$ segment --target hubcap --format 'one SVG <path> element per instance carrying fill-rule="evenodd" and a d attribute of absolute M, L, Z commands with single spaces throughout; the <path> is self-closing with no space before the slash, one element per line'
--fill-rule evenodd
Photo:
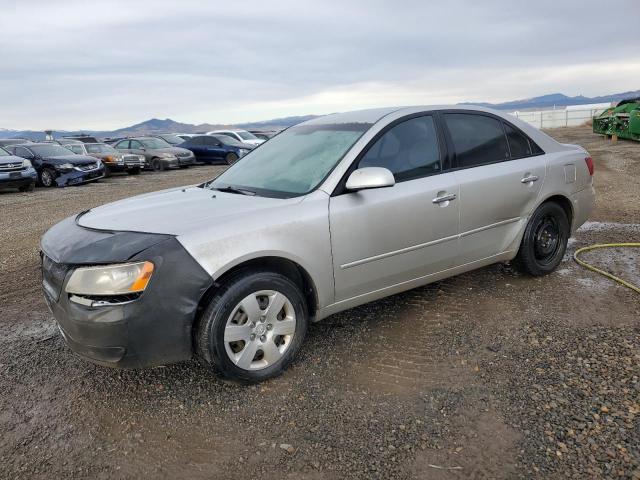
<path fill-rule="evenodd" d="M 555 218 L 551 216 L 547 216 L 542 219 L 536 229 L 535 234 L 534 250 L 536 259 L 543 263 L 551 261 L 556 254 L 561 244 L 561 239 L 560 230 L 557 222 Z"/>
<path fill-rule="evenodd" d="M 279 292 L 272 290 L 262 290 L 246 296 L 234 309 L 227 321 L 224 333 L 224 340 L 226 352 L 232 362 L 240 368 L 247 370 L 259 370 L 267 367 L 279 361 L 288 349 L 295 334 L 296 320 L 295 311 L 292 304 L 286 296 Z"/>

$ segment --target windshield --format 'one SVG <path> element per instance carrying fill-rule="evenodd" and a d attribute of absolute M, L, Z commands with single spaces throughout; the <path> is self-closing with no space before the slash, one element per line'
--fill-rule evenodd
<path fill-rule="evenodd" d="M 308 193 L 317 187 L 337 164 L 345 154 L 371 125 L 370 123 L 332 123 L 301 125 L 292 127 L 249 153 L 209 184 L 209 188 L 233 187 L 253 191 L 259 194 L 284 198 Z"/>
<path fill-rule="evenodd" d="M 238 135 L 244 140 L 248 140 L 257 139 L 257 137 L 251 133 L 247 131 L 236 131 L 238 132 L 234 132 Z"/>
<path fill-rule="evenodd" d="M 162 139 L 158 138 L 149 138 L 147 139 L 141 139 L 140 141 L 145 148 L 154 149 L 159 149 L 171 147 L 171 145 L 166 141 Z"/>
<path fill-rule="evenodd" d="M 176 145 L 180 144 L 184 142 L 184 139 L 183 139 L 176 135 L 162 135 L 161 138 L 171 144 Z"/>
<path fill-rule="evenodd" d="M 60 156 L 67 156 L 75 154 L 68 149 L 62 146 L 58 145 L 50 144 L 52 145 L 36 145 L 28 147 L 36 154 L 43 157 Z"/>
<path fill-rule="evenodd" d="M 246 145 L 241 143 L 236 139 L 230 136 L 222 134 L 218 134 L 214 135 L 210 135 L 220 141 L 223 145 L 227 145 L 241 147 L 246 147 Z"/>
<path fill-rule="evenodd" d="M 119 153 L 114 148 L 108 145 L 104 144 L 85 144 L 85 149 L 86 147 L 87 152 L 96 154 L 107 153 Z"/>
<path fill-rule="evenodd" d="M 0 156 L 9 156 L 10 154 L 6 151 L 4 149 L 0 148 Z"/>

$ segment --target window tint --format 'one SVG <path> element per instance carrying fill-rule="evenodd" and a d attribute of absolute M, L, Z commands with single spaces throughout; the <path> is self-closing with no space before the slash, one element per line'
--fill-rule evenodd
<path fill-rule="evenodd" d="M 504 124 L 511 153 L 511 158 L 515 159 L 530 156 L 532 155 L 530 144 L 528 138 L 521 132 L 508 124 Z"/>
<path fill-rule="evenodd" d="M 130 149 L 142 149 L 142 143 L 138 141 L 134 140 L 132 140 L 130 144 Z"/>
<path fill-rule="evenodd" d="M 469 167 L 501 161 L 509 158 L 509 151 L 502 124 L 499 120 L 488 116 L 473 114 L 445 114 L 444 116 L 455 150 L 457 163 L 457 167 Z"/>
<path fill-rule="evenodd" d="M 66 148 L 69 148 L 73 153 L 78 154 L 82 154 L 84 153 L 82 147 L 83 146 L 75 145 L 67 145 Z"/>
<path fill-rule="evenodd" d="M 408 180 L 432 174 L 440 171 L 440 154 L 434 121 L 432 116 L 422 116 L 405 121 L 393 127 L 381 136 L 366 153 L 359 163 L 359 168 L 368 167 L 383 167 L 389 169 L 394 175 L 396 181 Z"/>
<path fill-rule="evenodd" d="M 128 149 L 129 147 L 129 140 L 125 140 L 117 143 L 116 148 L 123 149 Z"/>
<path fill-rule="evenodd" d="M 23 147 L 15 147 L 14 154 L 21 157 L 25 158 L 29 158 L 33 157 L 32 153 L 27 149 Z"/>

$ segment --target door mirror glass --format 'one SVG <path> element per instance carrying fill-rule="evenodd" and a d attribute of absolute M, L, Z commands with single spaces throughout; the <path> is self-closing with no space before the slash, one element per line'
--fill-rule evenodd
<path fill-rule="evenodd" d="M 346 190 L 355 191 L 366 189 L 389 187 L 395 185 L 395 179 L 391 171 L 386 168 L 380 167 L 365 167 L 353 171 L 349 177 L 346 184 Z"/>

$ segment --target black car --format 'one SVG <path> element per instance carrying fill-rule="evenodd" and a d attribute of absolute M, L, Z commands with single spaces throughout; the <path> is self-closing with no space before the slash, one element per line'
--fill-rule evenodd
<path fill-rule="evenodd" d="M 229 164 L 233 163 L 239 158 L 247 154 L 254 146 L 239 142 L 226 135 L 203 135 L 190 138 L 180 145 L 180 147 L 190 150 L 194 153 L 197 161 L 203 163 L 225 163 Z"/>
<path fill-rule="evenodd" d="M 75 185 L 97 180 L 105 176 L 105 167 L 99 159 L 89 156 L 75 154 L 65 147 L 52 143 L 32 143 L 30 144 L 14 145 L 4 148 L 12 154 L 30 161 L 37 172 L 39 183 L 46 187 Z"/>

